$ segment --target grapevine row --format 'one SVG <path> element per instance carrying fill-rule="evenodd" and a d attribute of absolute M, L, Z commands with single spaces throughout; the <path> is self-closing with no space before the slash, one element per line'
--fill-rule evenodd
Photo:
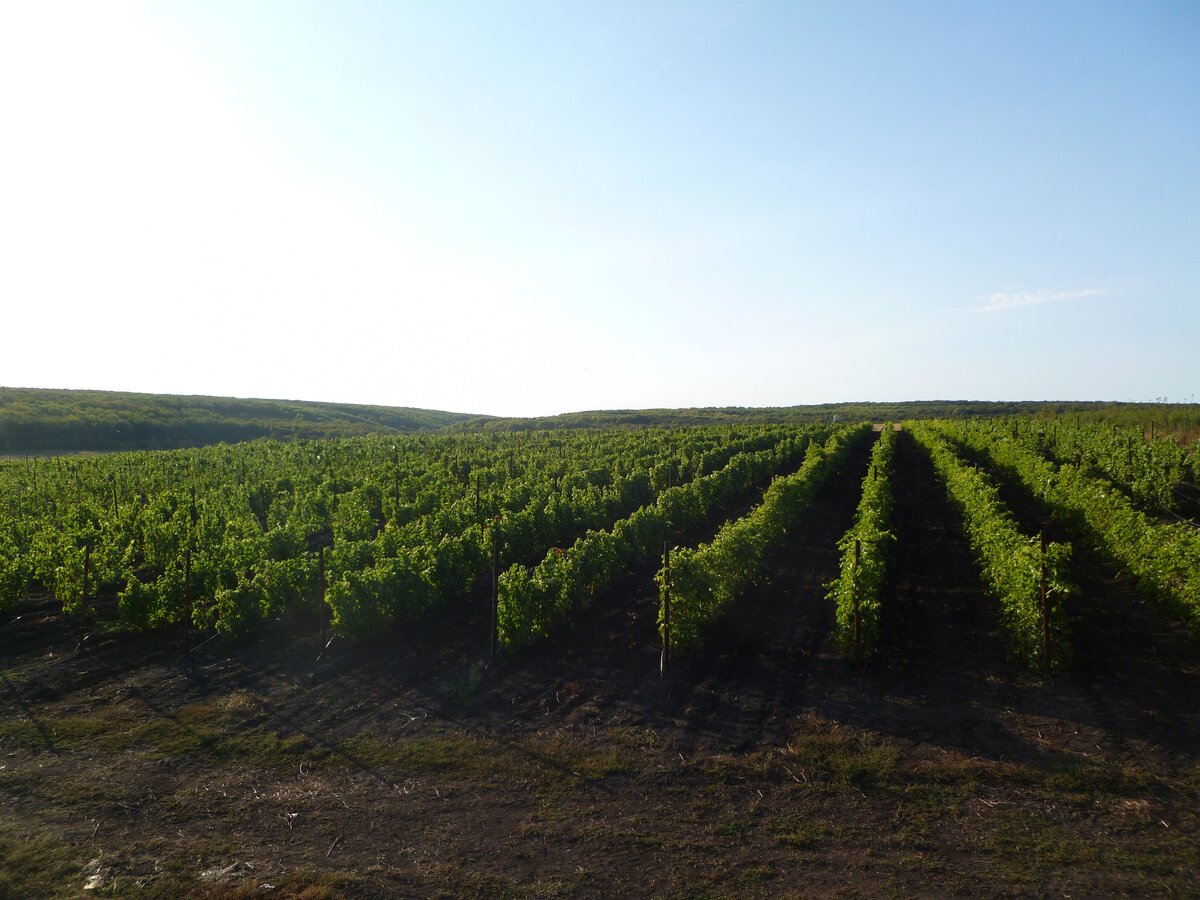
<path fill-rule="evenodd" d="M 671 485 L 710 471 L 743 449 L 773 446 L 787 430 L 777 427 L 570 434 L 391 438 L 251 445 L 85 458 L 13 461 L 0 465 L 0 527 L 0 609 L 33 590 L 53 593 L 70 616 L 85 613 L 91 597 L 117 595 L 122 623 L 134 628 L 187 618 L 200 627 L 242 634 L 266 617 L 291 608 L 314 608 L 319 563 L 315 547 L 327 546 L 327 576 L 336 619 L 347 630 L 363 634 L 467 590 L 491 553 L 483 522 L 490 519 L 505 538 L 503 553 L 529 556 L 637 508 Z"/>
<path fill-rule="evenodd" d="M 1000 602 L 1001 617 L 1017 653 L 1033 667 L 1062 668 L 1071 660 L 1065 601 L 1071 589 L 1067 574 L 1071 549 L 1070 544 L 1048 543 L 1022 533 L 999 497 L 995 485 L 980 471 L 962 461 L 935 430 L 920 423 L 908 426 L 911 433 L 927 452 L 949 495 L 962 514 L 970 543 L 988 588 Z"/>
<path fill-rule="evenodd" d="M 892 469 L 896 432 L 886 425 L 873 449 L 869 470 L 862 483 L 861 499 L 852 525 L 837 544 L 842 553 L 839 577 L 831 585 L 828 599 L 834 603 L 836 612 L 836 636 L 842 655 L 860 664 L 872 654 L 879 638 L 882 597 L 886 583 L 888 557 L 894 536 L 891 530 L 892 508 Z"/>
<path fill-rule="evenodd" d="M 1181 497 L 1197 494 L 1197 473 L 1194 469 L 1195 446 L 1189 451 L 1171 438 L 1158 437 L 1147 440 L 1140 428 L 1121 427 L 1105 423 L 1070 425 L 1066 423 L 1044 424 L 1013 420 L 996 424 L 992 432 L 1010 434 L 1024 445 L 1058 464 L 1070 463 L 1109 480 L 1128 494 L 1133 501 L 1144 509 L 1165 512 L 1179 512 Z"/>
<path fill-rule="evenodd" d="M 660 628 L 666 644 L 674 651 L 688 652 L 701 645 L 706 629 L 751 586 L 762 579 L 767 558 L 784 541 L 817 492 L 861 440 L 871 433 L 867 425 L 837 431 L 824 445 L 810 444 L 805 460 L 796 474 L 774 480 L 759 505 L 744 517 L 727 522 L 710 542 L 695 548 L 674 549 L 658 578 L 660 589 Z"/>
<path fill-rule="evenodd" d="M 1200 530 L 1183 523 L 1162 524 L 1135 508 L 1129 499 L 1073 464 L 1056 466 L 1009 437 L 991 435 L 979 426 L 943 425 L 943 430 L 957 437 L 1018 477 L 1021 482 L 1053 510 L 1087 536 L 1089 542 L 1138 583 L 1147 594 L 1167 600 L 1175 610 L 1193 629 L 1200 630 Z"/>
<path fill-rule="evenodd" d="M 724 469 L 662 493 L 654 504 L 644 506 L 606 531 L 591 531 L 568 549 L 552 549 L 538 565 L 532 568 L 514 564 L 499 577 L 498 630 L 500 642 L 508 648 L 523 648 L 548 633 L 550 628 L 623 573 L 658 556 L 664 543 L 679 533 L 691 530 L 741 499 L 747 491 L 780 469 L 792 467 L 800 458 L 812 437 L 801 434 L 781 442 L 775 449 L 737 455 Z"/>
<path fill-rule="evenodd" d="M 363 638 L 381 634 L 396 622 L 412 621 L 430 608 L 467 595 L 495 552 L 498 561 L 523 560 L 545 553 L 548 547 L 574 541 L 593 529 L 605 527 L 658 497 L 646 472 L 636 472 L 598 489 L 593 485 L 585 492 L 560 491 L 551 486 L 539 486 L 523 509 L 506 510 L 485 528 L 471 526 L 461 534 L 436 536 L 410 546 L 379 547 L 379 542 L 362 548 L 363 552 L 347 560 L 344 547 L 335 567 L 340 576 L 329 587 L 325 595 L 333 614 L 333 625 L 343 632 Z M 699 454 L 693 466 L 673 477 L 689 483 L 693 473 L 700 477 L 728 461 L 741 447 L 772 447 L 782 434 L 774 430 Z"/>

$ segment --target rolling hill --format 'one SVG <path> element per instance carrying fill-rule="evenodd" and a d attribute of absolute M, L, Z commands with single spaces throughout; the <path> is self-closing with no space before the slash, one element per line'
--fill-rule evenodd
<path fill-rule="evenodd" d="M 427 431 L 468 420 L 479 422 L 486 417 L 423 409 L 314 402 L 53 389 L 0 388 L 0 454 L 47 453 L 175 448 L 267 438 L 283 440 L 351 436 L 370 433 Z"/>
<path fill-rule="evenodd" d="M 548 417 L 506 418 L 414 408 L 303 401 L 70 390 L 0 387 L 0 455 L 45 454 L 176 448 L 261 439 L 287 440 L 426 431 L 517 431 L 580 428 L 626 428 L 753 423 L 808 423 L 842 421 L 900 421 L 918 418 L 950 418 L 1019 415 L 1053 418 L 1067 416 L 1157 426 L 1160 433 L 1174 432 L 1191 439 L 1200 427 L 1200 405 L 1119 403 L 1094 401 L 936 401 L 836 403 L 779 407 L 708 407 L 668 409 L 578 411 Z"/>

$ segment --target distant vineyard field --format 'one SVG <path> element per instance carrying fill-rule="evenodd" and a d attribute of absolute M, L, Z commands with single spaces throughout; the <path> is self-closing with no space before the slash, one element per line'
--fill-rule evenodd
<path fill-rule="evenodd" d="M 1133 429 L 1027 418 L 974 421 L 932 420 L 908 424 L 900 435 L 862 425 L 729 425 L 664 429 L 451 433 L 249 443 L 198 449 L 0 462 L 0 609 L 13 616 L 28 596 L 51 597 L 83 639 L 94 630 L 187 629 L 241 638 L 278 619 L 356 639 L 377 639 L 439 607 L 491 605 L 492 652 L 515 652 L 537 642 L 589 605 L 623 602 L 614 586 L 633 576 L 658 585 L 663 656 L 697 650 L 772 579 L 772 561 L 785 551 L 818 491 L 827 483 L 862 496 L 853 528 L 826 538 L 840 549 L 841 572 L 825 572 L 845 656 L 863 665 L 880 640 L 879 614 L 898 594 L 888 577 L 888 553 L 898 538 L 890 521 L 891 481 L 911 477 L 894 458 L 894 441 L 916 439 L 926 466 L 942 481 L 1007 627 L 1012 651 L 1037 669 L 1070 667 L 1072 621 L 1089 613 L 1074 585 L 1073 543 L 1099 553 L 1115 576 L 1129 579 L 1192 629 L 1200 626 L 1200 533 L 1194 513 L 1200 475 L 1195 449 Z M 1044 518 L 1064 523 L 1068 533 L 1049 540 L 1039 524 Z M 1016 489 L 1031 499 L 1012 508 L 1003 497 Z"/>

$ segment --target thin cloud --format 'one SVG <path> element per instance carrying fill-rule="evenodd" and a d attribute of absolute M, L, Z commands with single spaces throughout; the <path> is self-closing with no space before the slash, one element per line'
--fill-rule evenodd
<path fill-rule="evenodd" d="M 988 313 L 1002 312 L 1025 307 L 1081 299 L 1103 295 L 1106 291 L 1099 289 L 1085 289 L 1081 290 L 1061 291 L 1048 290 L 1008 292 L 998 292 L 979 299 L 986 301 L 983 305 L 975 308 Z"/>

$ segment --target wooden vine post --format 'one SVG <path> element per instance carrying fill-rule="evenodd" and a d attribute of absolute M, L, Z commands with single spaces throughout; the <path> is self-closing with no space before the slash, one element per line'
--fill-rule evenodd
<path fill-rule="evenodd" d="M 183 608 L 181 613 L 182 627 L 183 656 L 187 658 L 190 654 L 189 632 L 193 614 L 191 582 L 192 550 L 190 544 L 185 551 L 184 592 Z"/>
<path fill-rule="evenodd" d="M 862 665 L 862 639 L 859 579 L 861 563 L 861 540 L 855 539 L 855 557 L 853 573 L 853 621 L 854 653 L 856 664 Z"/>
<path fill-rule="evenodd" d="M 662 648 L 660 660 L 660 677 L 664 675 L 669 664 L 671 639 L 670 552 L 669 547 L 664 543 L 663 559 L 664 563 L 663 607 Z"/>
<path fill-rule="evenodd" d="M 1039 538 L 1041 554 L 1040 567 L 1040 589 L 1042 624 L 1042 657 L 1044 674 L 1048 677 L 1050 669 L 1050 615 L 1046 565 L 1047 541 L 1045 533 L 1041 531 Z"/>
<path fill-rule="evenodd" d="M 84 548 L 84 556 L 82 586 L 81 596 L 77 618 L 79 644 L 81 647 L 85 639 L 88 596 L 89 592 L 91 545 L 89 541 Z"/>
<path fill-rule="evenodd" d="M 195 535 L 198 522 L 198 512 L 196 504 L 196 490 L 193 484 L 190 493 L 189 520 L 190 524 L 187 537 L 187 545 L 185 549 L 184 594 L 182 614 L 182 641 L 184 658 L 190 656 L 190 647 L 189 634 L 194 612 L 191 580 L 193 548 L 196 540 Z"/>
<path fill-rule="evenodd" d="M 324 547 L 319 547 L 318 552 L 318 612 L 320 636 L 320 651 L 318 659 L 323 657 L 325 650 L 327 638 L 326 595 L 326 573 Z"/>
<path fill-rule="evenodd" d="M 498 636 L 498 525 L 493 522 L 492 537 L 492 552 L 491 556 L 492 580 L 491 617 L 489 667 L 494 663 L 497 654 Z"/>
<path fill-rule="evenodd" d="M 399 508 L 400 504 L 399 487 L 398 453 L 396 445 L 392 444 L 392 449 L 393 500 L 394 512 L 394 517 L 398 522 L 399 518 Z"/>

